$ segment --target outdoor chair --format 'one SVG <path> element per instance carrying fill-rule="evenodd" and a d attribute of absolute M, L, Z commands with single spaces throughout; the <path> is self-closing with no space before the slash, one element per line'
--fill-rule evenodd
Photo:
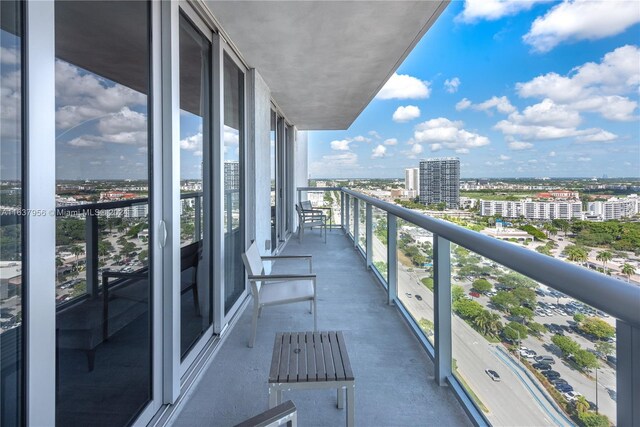
<path fill-rule="evenodd" d="M 316 227 L 320 228 L 322 234 L 322 229 L 324 229 L 324 240 L 326 244 L 327 226 L 327 218 L 322 211 L 318 210 L 306 210 L 302 208 L 298 203 L 296 209 L 298 215 L 299 221 L 298 236 L 301 243 L 303 239 L 304 229 L 307 228 L 312 229 Z"/>
<path fill-rule="evenodd" d="M 316 210 L 327 211 L 326 215 L 329 222 L 329 228 L 333 227 L 332 226 L 333 216 L 333 208 L 330 206 L 313 206 L 309 200 L 300 202 L 303 210 Z"/>
<path fill-rule="evenodd" d="M 258 317 L 261 317 L 262 307 L 307 301 L 310 301 L 310 310 L 314 317 L 314 331 L 317 331 L 316 286 L 316 275 L 312 273 L 312 257 L 308 255 L 282 256 L 261 256 L 258 250 L 256 242 L 253 242 L 242 256 L 243 262 L 247 271 L 253 299 L 253 314 L 248 347 L 253 347 L 255 343 Z M 309 274 L 265 274 L 265 268 L 263 260 L 270 260 L 274 261 L 283 259 L 308 260 Z"/>

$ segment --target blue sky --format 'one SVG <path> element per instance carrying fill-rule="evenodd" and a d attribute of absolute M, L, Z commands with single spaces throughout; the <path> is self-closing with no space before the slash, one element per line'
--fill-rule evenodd
<path fill-rule="evenodd" d="M 309 139 L 310 177 L 402 177 L 406 167 L 415 167 L 422 157 L 460 156 L 462 177 L 568 177 L 579 176 L 640 177 L 640 133 L 638 104 L 640 100 L 640 6 L 638 2 L 588 2 L 579 0 L 559 2 L 509 2 L 483 0 L 451 3 L 377 96 L 346 131 L 311 132 Z"/>

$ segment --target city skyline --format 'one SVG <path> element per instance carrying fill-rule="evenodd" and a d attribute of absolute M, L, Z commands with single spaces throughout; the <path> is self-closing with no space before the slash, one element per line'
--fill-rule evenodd
<path fill-rule="evenodd" d="M 441 16 L 379 93 L 348 130 L 310 133 L 309 160 L 311 178 L 384 178 L 401 177 L 405 168 L 416 167 L 420 158 L 456 156 L 461 157 L 461 178 L 550 177 L 555 178 L 640 177 L 640 145 L 638 119 L 640 65 L 640 9 L 632 2 L 618 2 L 615 7 L 582 1 L 501 3 L 468 1 L 451 3 Z"/>

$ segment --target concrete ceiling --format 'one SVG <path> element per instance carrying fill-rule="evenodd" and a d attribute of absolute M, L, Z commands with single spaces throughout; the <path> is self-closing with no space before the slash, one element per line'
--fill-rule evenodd
<path fill-rule="evenodd" d="M 212 12 L 250 67 L 256 68 L 270 87 L 272 96 L 289 120 L 304 130 L 347 129 L 369 103 L 448 4 L 448 1 L 205 1 Z"/>

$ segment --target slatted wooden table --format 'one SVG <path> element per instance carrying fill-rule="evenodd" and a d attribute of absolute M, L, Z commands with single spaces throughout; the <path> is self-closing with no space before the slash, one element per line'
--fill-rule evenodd
<path fill-rule="evenodd" d="M 269 408 L 274 407 L 281 403 L 283 391 L 299 389 L 310 389 L 337 388 L 337 408 L 344 408 L 345 392 L 347 405 L 346 422 L 347 427 L 354 427 L 354 404 L 355 382 L 345 344 L 344 337 L 341 331 L 331 332 L 304 332 L 280 333 L 276 334 L 269 377 Z"/>

